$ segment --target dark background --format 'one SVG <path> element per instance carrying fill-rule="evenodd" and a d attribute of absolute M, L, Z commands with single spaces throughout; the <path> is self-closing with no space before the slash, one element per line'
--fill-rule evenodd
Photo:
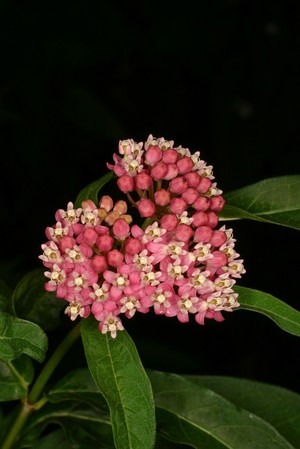
<path fill-rule="evenodd" d="M 1 0 L 0 7 L 1 84 L 0 88 L 1 166 L 0 186 L 2 207 L 0 265 L 1 275 L 11 287 L 28 271 L 41 266 L 38 256 L 41 252 L 40 245 L 45 242 L 45 227 L 54 224 L 54 212 L 75 199 L 81 189 L 107 172 L 106 162 L 111 160 L 120 139 L 132 138 L 144 142 L 150 134 L 172 140 L 194 152 L 200 150 L 202 159 L 214 166 L 214 174 L 219 188 L 226 192 L 271 177 L 299 173 L 300 72 L 299 67 L 299 2 L 295 0 L 269 1 L 253 0 L 249 1 L 227 0 L 188 2 L 137 1 L 23 2 Z M 139 315 L 125 324 L 134 339 L 146 366 L 169 371 L 239 376 L 277 384 L 300 391 L 299 339 L 283 331 L 267 318 L 254 312 L 238 311 L 227 315 L 223 323 L 210 322 L 204 327 L 195 324 L 179 325 L 176 321 L 159 317 Z M 299 249 L 298 232 L 293 229 L 253 222 L 231 222 L 237 242 L 236 248 L 244 260 L 247 272 L 239 284 L 268 292 L 300 310 L 298 253 Z"/>

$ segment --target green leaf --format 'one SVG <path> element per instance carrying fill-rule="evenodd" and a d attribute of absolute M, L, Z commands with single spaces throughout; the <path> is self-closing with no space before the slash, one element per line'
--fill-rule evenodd
<path fill-rule="evenodd" d="M 180 444 L 169 441 L 164 438 L 159 434 L 157 434 L 156 437 L 155 445 L 155 449 L 190 449 L 191 447 L 190 445 Z"/>
<path fill-rule="evenodd" d="M 152 384 L 157 410 L 157 420 L 158 432 L 170 441 L 187 444 L 196 449 L 212 448 L 217 449 L 255 449 L 259 448 L 270 449 L 294 449 L 286 439 L 271 425 L 254 414 L 236 406 L 215 392 L 176 374 L 151 371 L 148 372 Z"/>
<path fill-rule="evenodd" d="M 55 292 L 48 292 L 44 289 L 44 285 L 47 280 L 44 274 L 45 269 L 41 268 L 42 269 L 36 269 L 28 273 L 20 280 L 13 293 L 12 299 L 16 313 L 19 317 L 26 319 L 35 323 L 42 327 L 45 330 L 53 330 L 58 327 L 60 320 L 60 312 L 66 305 L 66 300 L 56 298 Z"/>
<path fill-rule="evenodd" d="M 151 385 L 139 357 L 135 345 L 125 330 L 118 333 L 117 337 L 114 339 L 108 334 L 103 335 L 98 329 L 97 323 L 94 319 L 90 318 L 81 321 L 81 333 L 86 357 L 89 369 L 100 391 L 105 398 L 109 406 L 116 449 L 150 449 L 154 447 L 155 431 L 155 410 Z"/>
<path fill-rule="evenodd" d="M 30 447 L 38 441 L 41 435 L 45 435 L 49 429 L 53 430 L 54 425 L 64 429 L 66 436 L 72 447 L 82 449 L 89 448 L 94 449 L 96 440 L 99 449 L 114 449 L 111 424 L 106 415 L 102 414 L 101 410 L 87 405 L 69 401 L 56 404 L 48 404 L 33 413 L 29 418 L 22 432 L 20 439 L 15 449 Z"/>
<path fill-rule="evenodd" d="M 82 207 L 81 206 L 82 201 L 89 199 L 93 201 L 97 206 L 98 202 L 98 196 L 99 192 L 103 187 L 103 186 L 116 176 L 114 172 L 110 171 L 105 175 L 98 180 L 95 181 L 90 184 L 81 190 L 78 195 L 75 201 L 74 206 L 76 208 Z"/>
<path fill-rule="evenodd" d="M 105 412 L 109 419 L 109 412 L 107 404 L 100 392 L 88 369 L 86 368 L 79 368 L 71 371 L 64 377 L 57 382 L 54 386 L 47 394 L 47 399 L 51 402 L 55 403 L 70 400 L 88 403 L 96 406 Z"/>
<path fill-rule="evenodd" d="M 235 310 L 243 309 L 258 312 L 265 315 L 276 323 L 279 327 L 287 332 L 296 336 L 300 336 L 300 312 L 272 295 L 261 291 L 240 286 L 234 286 L 234 291 L 239 294 L 238 300 L 241 306 Z"/>
<path fill-rule="evenodd" d="M 11 290 L 3 280 L 0 280 L 0 310 L 3 312 L 11 312 L 11 301 L 10 301 L 12 293 Z"/>
<path fill-rule="evenodd" d="M 26 354 L 41 363 L 44 359 L 48 343 L 47 337 L 43 330 L 37 325 L 31 322 L 0 312 L 0 360 L 7 362 L 18 358 L 21 354 Z"/>
<path fill-rule="evenodd" d="M 245 409 L 261 418 L 272 425 L 284 437 L 295 447 L 300 447 L 300 395 L 285 388 L 251 380 L 237 378 L 217 376 L 198 376 L 190 375 L 185 377 L 198 385 L 201 385 L 212 390 L 227 399 L 238 407 Z"/>
<path fill-rule="evenodd" d="M 266 222 L 280 225 L 300 230 L 300 175 L 289 175 L 266 179 L 248 186 L 224 194 L 225 204 L 224 208 L 219 214 L 220 220 L 228 220 L 242 218 Z"/>
<path fill-rule="evenodd" d="M 57 430 L 55 431 L 50 433 L 46 436 L 40 439 L 37 443 L 33 445 L 31 449 L 54 449 L 52 448 L 59 449 L 74 449 L 74 445 L 73 447 L 68 441 L 63 430 Z"/>
<path fill-rule="evenodd" d="M 8 401 L 20 399 L 26 396 L 28 391 L 28 387 L 32 381 L 34 375 L 34 371 L 31 359 L 27 355 L 22 355 L 17 359 L 11 362 L 5 363 L 0 361 L 0 401 Z"/>

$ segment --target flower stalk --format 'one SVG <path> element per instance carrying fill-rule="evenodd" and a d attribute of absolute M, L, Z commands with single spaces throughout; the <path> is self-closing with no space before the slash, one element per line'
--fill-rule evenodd
<path fill-rule="evenodd" d="M 67 352 L 80 335 L 80 322 L 70 332 L 59 345 L 49 359 L 36 380 L 27 398 L 23 402 L 18 414 L 7 436 L 2 445 L 2 449 L 12 449 L 17 441 L 24 426 L 32 412 L 39 409 L 47 402 L 47 398 L 41 396 L 48 381 L 56 368 Z"/>

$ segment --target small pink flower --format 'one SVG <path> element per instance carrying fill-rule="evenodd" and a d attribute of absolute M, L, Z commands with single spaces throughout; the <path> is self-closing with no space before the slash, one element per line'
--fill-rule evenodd
<path fill-rule="evenodd" d="M 153 182 L 152 178 L 151 177 L 146 171 L 142 171 L 136 175 L 134 179 L 135 187 L 136 189 L 147 190 L 149 189 Z"/>
<path fill-rule="evenodd" d="M 202 242 L 206 243 L 210 241 L 213 233 L 213 230 L 208 226 L 201 226 L 196 228 L 194 235 L 194 240 L 197 242 Z"/>
<path fill-rule="evenodd" d="M 178 160 L 179 156 L 178 152 L 174 149 L 171 149 L 171 148 L 164 151 L 163 150 L 162 156 L 162 160 L 167 164 L 176 164 L 177 160 Z"/>
<path fill-rule="evenodd" d="M 162 152 L 160 148 L 157 146 L 152 146 L 148 148 L 145 154 L 145 163 L 148 165 L 152 166 L 161 160 L 162 156 Z"/>
<path fill-rule="evenodd" d="M 93 269 L 94 270 L 98 273 L 103 273 L 107 268 L 107 261 L 105 256 L 101 255 L 95 255 L 92 259 L 91 261 L 91 265 Z"/>
<path fill-rule="evenodd" d="M 178 219 L 176 214 L 165 214 L 161 219 L 161 226 L 167 230 L 168 231 L 172 231 L 176 228 L 179 223 L 179 219 Z"/>
<path fill-rule="evenodd" d="M 96 245 L 100 252 L 106 253 L 112 249 L 114 244 L 114 238 L 110 235 L 101 235 L 103 236 L 99 236 L 96 241 Z"/>
<path fill-rule="evenodd" d="M 199 183 L 200 179 L 200 175 L 196 172 L 194 171 L 190 171 L 184 175 L 184 179 L 187 181 L 188 185 L 188 187 L 196 188 Z"/>
<path fill-rule="evenodd" d="M 223 197 L 219 195 L 210 198 L 210 209 L 213 211 L 217 212 L 221 211 L 224 205 L 225 201 Z"/>
<path fill-rule="evenodd" d="M 195 202 L 199 196 L 199 194 L 195 188 L 189 187 L 182 193 L 182 198 L 185 200 L 187 204 L 191 205 L 191 204 L 195 203 Z"/>
<path fill-rule="evenodd" d="M 179 176 L 171 180 L 170 185 L 170 191 L 176 194 L 181 194 L 186 190 L 188 186 L 187 182 L 184 178 Z"/>
<path fill-rule="evenodd" d="M 198 192 L 202 193 L 206 193 L 209 189 L 210 188 L 212 183 L 210 179 L 206 177 L 201 177 L 198 184 L 196 188 L 197 188 Z"/>
<path fill-rule="evenodd" d="M 186 156 L 178 160 L 176 164 L 178 168 L 179 174 L 185 174 L 192 170 L 193 166 L 193 163 L 190 157 L 186 157 Z"/>
<path fill-rule="evenodd" d="M 130 228 L 128 224 L 123 218 L 118 218 L 114 223 L 112 229 L 112 231 L 115 237 L 120 240 L 124 240 L 128 237 L 130 230 Z"/>
<path fill-rule="evenodd" d="M 132 177 L 127 174 L 125 174 L 118 178 L 117 183 L 118 186 L 120 190 L 124 193 L 132 192 L 134 189 L 134 181 Z"/>
<path fill-rule="evenodd" d="M 185 224 L 180 224 L 177 228 L 175 234 L 175 236 L 178 241 L 187 242 L 192 237 L 194 232 L 191 227 Z"/>
<path fill-rule="evenodd" d="M 121 265 L 123 261 L 124 257 L 124 255 L 120 251 L 116 249 L 113 249 L 107 253 L 107 258 L 108 264 L 112 266 L 113 267 L 117 267 Z"/>
<path fill-rule="evenodd" d="M 151 168 L 151 169 L 150 173 L 152 178 L 157 181 L 158 180 L 160 180 L 164 178 L 166 174 L 168 169 L 166 164 L 163 162 L 156 162 Z"/>
<path fill-rule="evenodd" d="M 211 237 L 210 242 L 214 247 L 219 247 L 224 244 L 227 240 L 227 236 L 226 236 L 225 232 L 224 232 L 220 230 L 214 230 Z"/>
<path fill-rule="evenodd" d="M 112 338 L 116 338 L 117 334 L 117 331 L 121 331 L 124 330 L 124 327 L 119 316 L 116 316 L 111 313 L 109 314 L 108 314 L 104 320 L 100 322 L 98 327 L 102 334 L 105 334 L 109 332 Z"/>
<path fill-rule="evenodd" d="M 155 213 L 156 209 L 155 204 L 149 199 L 143 198 L 137 202 L 137 205 L 140 215 L 145 218 L 153 216 Z"/>
<path fill-rule="evenodd" d="M 174 214 L 181 214 L 186 210 L 188 206 L 184 199 L 181 197 L 177 197 L 173 199 L 172 199 L 170 203 L 170 209 L 173 213 Z"/>
<path fill-rule="evenodd" d="M 194 227 L 204 226 L 207 225 L 208 221 L 208 218 L 206 213 L 202 211 L 198 211 L 192 215 L 193 221 L 192 223 Z"/>
<path fill-rule="evenodd" d="M 161 190 L 156 191 L 154 197 L 155 195 L 155 203 L 160 206 L 166 206 L 170 201 L 170 192 L 164 189 L 159 189 Z"/>

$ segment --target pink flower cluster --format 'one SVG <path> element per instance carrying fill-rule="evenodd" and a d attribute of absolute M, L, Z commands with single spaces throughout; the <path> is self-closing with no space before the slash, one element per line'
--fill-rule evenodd
<path fill-rule="evenodd" d="M 119 200 L 114 204 L 111 196 L 103 195 L 97 205 L 90 200 L 83 201 L 82 207 L 75 209 L 70 201 L 66 210 L 59 209 L 55 214 L 56 224 L 46 229 L 47 242 L 42 245 L 43 254 L 39 257 L 47 268 L 45 290 L 56 292 L 56 296 L 68 302 L 65 312 L 72 320 L 92 314 L 99 323 L 99 330 L 103 333 L 109 332 L 114 339 L 118 330 L 124 330 L 120 314 L 132 319 L 136 312 L 148 313 L 152 308 L 156 314 L 176 318 L 181 322 L 187 322 L 192 314 L 197 322 L 203 325 L 206 317 L 223 321 L 222 311 L 231 311 L 239 305 L 233 286 L 245 271 L 243 262 L 234 248 L 235 242 L 232 231 L 224 226 L 216 229 L 219 221 L 217 213 L 223 208 L 224 200 L 215 182 L 211 167 L 201 160 L 199 151 L 193 154 L 186 148 L 174 146 L 174 142 L 161 138 L 157 139 L 150 135 L 145 143 L 136 143 L 133 139 L 119 141 L 119 155 L 113 154 L 114 164 L 106 164 L 118 176 L 117 185 L 129 201 Z M 134 224 L 132 217 L 127 212 L 129 202 L 144 220 L 143 224 Z"/>

